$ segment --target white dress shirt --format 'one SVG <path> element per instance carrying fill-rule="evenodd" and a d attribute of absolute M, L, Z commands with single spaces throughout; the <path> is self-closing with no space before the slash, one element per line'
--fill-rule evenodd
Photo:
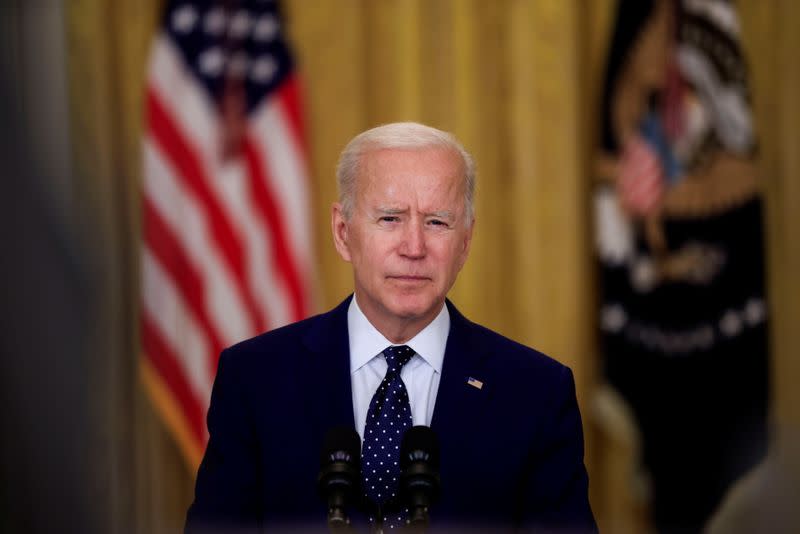
<path fill-rule="evenodd" d="M 401 378 L 408 392 L 411 409 L 413 425 L 430 425 L 440 381 L 442 366 L 450 324 L 450 319 L 447 306 L 443 305 L 441 311 L 431 323 L 405 344 L 413 349 L 416 353 L 402 369 Z M 348 325 L 351 381 L 355 422 L 357 432 L 363 438 L 369 404 L 385 375 L 387 370 L 387 363 L 382 353 L 385 348 L 394 344 L 385 338 L 369 321 L 360 309 L 354 296 L 348 308 Z"/>

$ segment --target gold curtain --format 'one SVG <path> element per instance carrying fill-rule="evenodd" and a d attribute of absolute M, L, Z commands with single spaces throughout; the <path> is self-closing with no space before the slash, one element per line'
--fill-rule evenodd
<path fill-rule="evenodd" d="M 450 297 L 472 319 L 549 354 L 574 368 L 587 436 L 587 458 L 592 484 L 592 502 L 601 524 L 619 531 L 636 528 L 635 501 L 626 499 L 624 461 L 594 423 L 593 393 L 597 381 L 594 325 L 595 301 L 589 197 L 589 164 L 595 140 L 598 95 L 615 1 L 543 0 L 296 0 L 285 3 L 289 33 L 303 78 L 314 196 L 319 310 L 330 308 L 351 290 L 350 268 L 337 257 L 330 240 L 329 209 L 335 199 L 334 168 L 339 151 L 354 134 L 373 125 L 396 120 L 417 120 L 454 132 L 476 157 L 479 171 L 476 232 L 470 259 Z M 73 138 L 78 192 L 103 226 L 97 229 L 111 270 L 105 284 L 108 331 L 101 343 L 121 360 L 107 378 L 120 390 L 108 402 L 110 456 L 104 459 L 115 475 L 104 478 L 114 506 L 108 513 L 109 530 L 153 532 L 178 528 L 191 495 L 191 476 L 138 388 L 135 375 L 137 350 L 136 314 L 142 90 L 149 44 L 158 20 L 162 0 L 75 0 L 66 5 Z M 798 428 L 800 397 L 792 383 L 800 374 L 794 354 L 800 354 L 800 331 L 791 325 L 800 318 L 800 241 L 793 233 L 799 226 L 789 206 L 800 205 L 800 65 L 792 56 L 799 47 L 800 6 L 795 2 L 768 0 L 740 5 L 745 45 L 752 67 L 768 208 L 769 262 L 774 358 L 774 418 L 781 428 Z"/>

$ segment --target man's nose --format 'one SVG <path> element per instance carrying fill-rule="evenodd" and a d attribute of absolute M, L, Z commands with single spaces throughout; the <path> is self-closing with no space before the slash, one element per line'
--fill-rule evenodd
<path fill-rule="evenodd" d="M 425 238 L 423 224 L 415 221 L 409 221 L 404 230 L 403 237 L 403 241 L 399 252 L 403 255 L 412 258 L 419 258 L 424 256 L 426 252 Z"/>

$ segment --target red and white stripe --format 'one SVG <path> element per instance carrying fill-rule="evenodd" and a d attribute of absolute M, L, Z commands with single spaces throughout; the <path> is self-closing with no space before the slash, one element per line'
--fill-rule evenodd
<path fill-rule="evenodd" d="M 140 318 L 143 361 L 151 378 L 155 376 L 173 411 L 166 420 L 180 419 L 182 448 L 195 462 L 208 440 L 204 422 L 220 349 L 257 334 L 305 317 L 311 309 L 312 236 L 309 215 L 310 196 L 296 79 L 290 78 L 249 116 L 242 153 L 235 161 L 222 161 L 220 121 L 216 107 L 185 67 L 174 44 L 163 34 L 155 41 L 146 91 L 142 204 L 141 303 Z"/>
<path fill-rule="evenodd" d="M 620 160 L 617 188 L 622 206 L 631 214 L 637 216 L 646 216 L 652 214 L 657 208 L 664 193 L 664 181 L 663 170 L 658 155 L 650 144 L 639 135 L 632 137 L 625 143 Z"/>

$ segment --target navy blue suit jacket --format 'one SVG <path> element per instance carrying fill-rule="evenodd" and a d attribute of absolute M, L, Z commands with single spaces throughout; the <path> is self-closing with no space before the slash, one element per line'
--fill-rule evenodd
<path fill-rule="evenodd" d="M 441 448 L 441 500 L 431 508 L 431 527 L 514 529 L 542 527 L 548 531 L 595 531 L 594 521 L 588 500 L 588 481 L 583 462 L 583 437 L 571 370 L 552 359 L 465 319 L 448 300 L 451 324 L 431 427 L 438 436 Z M 347 313 L 350 297 L 332 311 L 255 337 L 225 350 L 221 356 L 208 416 L 210 440 L 197 476 L 195 499 L 187 514 L 187 532 L 215 526 L 218 530 L 325 526 L 326 506 L 315 491 L 321 448 L 326 431 L 339 424 L 355 428 L 350 376 Z M 484 383 L 481 390 L 466 383 L 470 376 Z"/>

